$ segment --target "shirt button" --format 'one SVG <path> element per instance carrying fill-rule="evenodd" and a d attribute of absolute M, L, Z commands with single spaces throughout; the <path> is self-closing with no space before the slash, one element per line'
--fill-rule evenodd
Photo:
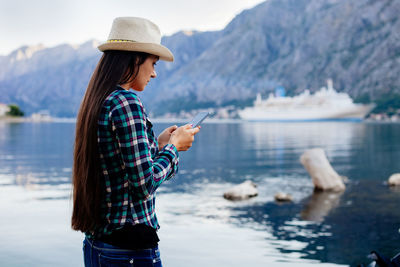
<path fill-rule="evenodd" d="M 133 264 L 134 260 L 132 259 L 131 258 L 130 263 Z"/>

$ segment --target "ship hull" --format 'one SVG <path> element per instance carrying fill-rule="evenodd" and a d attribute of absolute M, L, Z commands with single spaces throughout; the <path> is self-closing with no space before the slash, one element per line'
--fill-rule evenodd
<path fill-rule="evenodd" d="M 281 108 L 266 108 L 252 107 L 239 111 L 239 115 L 242 119 L 250 121 L 316 121 L 335 120 L 360 121 L 373 109 L 374 105 L 356 105 L 346 108 L 336 108 L 338 109 L 320 107 L 316 108 L 309 107 L 299 108 L 289 108 L 285 109 Z"/>

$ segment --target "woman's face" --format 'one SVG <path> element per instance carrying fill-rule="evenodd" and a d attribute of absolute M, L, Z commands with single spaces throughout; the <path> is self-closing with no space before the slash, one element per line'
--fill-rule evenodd
<path fill-rule="evenodd" d="M 129 88 L 131 88 L 136 91 L 143 91 L 146 86 L 150 80 L 151 78 L 155 78 L 157 75 L 155 69 L 156 62 L 158 61 L 158 56 L 150 55 L 139 68 L 139 71 L 135 79 L 130 83 L 129 84 Z"/>

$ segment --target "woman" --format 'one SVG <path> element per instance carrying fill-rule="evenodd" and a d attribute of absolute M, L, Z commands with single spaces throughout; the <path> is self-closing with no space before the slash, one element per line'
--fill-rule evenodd
<path fill-rule="evenodd" d="M 185 151 L 189 149 L 199 128 L 192 128 L 190 124 L 180 127 L 172 126 L 164 130 L 157 139 L 141 102 L 135 93 L 129 90 L 143 91 L 150 79 L 156 77 L 154 66 L 158 60 L 173 61 L 173 55 L 168 49 L 160 44 L 161 36 L 158 27 L 147 19 L 126 17 L 115 19 L 107 42 L 98 47 L 104 52 L 91 78 L 79 111 L 77 118 L 73 173 L 73 200 L 72 229 L 84 232 L 86 236 L 83 245 L 85 266 L 162 266 L 157 244 L 159 240 L 156 232 L 159 227 L 155 211 L 155 192 L 162 182 L 171 178 L 176 174 L 178 165 L 178 151 Z"/>

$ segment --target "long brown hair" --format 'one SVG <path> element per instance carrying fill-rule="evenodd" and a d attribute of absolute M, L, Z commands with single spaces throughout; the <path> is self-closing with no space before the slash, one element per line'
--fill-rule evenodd
<path fill-rule="evenodd" d="M 103 103 L 107 96 L 115 90 L 117 85 L 121 85 L 133 81 L 138 74 L 140 65 L 144 63 L 149 54 L 139 52 L 117 51 L 105 51 L 100 60 L 93 74 L 89 83 L 83 99 L 77 116 L 72 175 L 73 195 L 73 209 L 71 223 L 72 229 L 84 232 L 93 231 L 102 224 L 101 211 L 101 203 L 104 189 L 104 182 L 101 177 L 101 169 L 97 145 L 97 140 L 98 120 Z"/>

